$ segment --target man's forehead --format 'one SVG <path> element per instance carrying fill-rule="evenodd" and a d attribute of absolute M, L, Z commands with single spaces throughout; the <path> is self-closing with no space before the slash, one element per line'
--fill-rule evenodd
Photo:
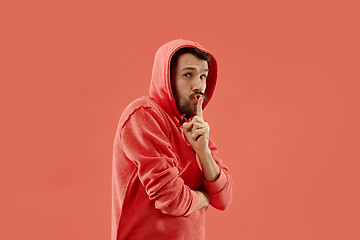
<path fill-rule="evenodd" d="M 189 53 L 186 53 L 179 56 L 178 62 L 178 66 L 181 71 L 188 70 L 197 70 L 208 71 L 208 62 L 205 60 L 200 59 L 195 56 L 194 55 Z"/>
<path fill-rule="evenodd" d="M 208 72 L 208 68 L 205 68 L 205 70 L 202 66 L 201 68 L 192 66 L 187 66 L 183 68 L 182 67 L 181 71 L 188 71 L 186 70 L 196 71 L 203 70 Z"/>

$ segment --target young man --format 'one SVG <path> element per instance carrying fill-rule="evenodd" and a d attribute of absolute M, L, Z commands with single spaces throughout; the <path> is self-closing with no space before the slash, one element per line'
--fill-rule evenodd
<path fill-rule="evenodd" d="M 204 121 L 202 112 L 212 96 L 215 88 L 217 73 L 217 65 L 214 55 L 208 50 L 199 44 L 188 40 L 179 39 L 167 43 L 160 47 L 156 53 L 153 68 L 149 96 L 138 98 L 126 107 L 120 118 L 114 141 L 112 183 L 112 223 L 111 240 L 128 239 L 205 239 L 205 212 L 209 204 L 220 210 L 228 208 L 231 203 L 233 183 L 227 168 L 218 156 L 216 146 L 209 138 L 209 125 Z"/>

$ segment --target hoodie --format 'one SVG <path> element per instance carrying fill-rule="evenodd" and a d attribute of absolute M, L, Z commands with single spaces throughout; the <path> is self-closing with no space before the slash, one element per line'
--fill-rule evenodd
<path fill-rule="evenodd" d="M 196 42 L 180 39 L 169 42 L 160 47 L 155 55 L 149 92 L 149 96 L 139 97 L 127 106 L 123 112 L 118 123 L 113 147 L 111 240 L 130 239 L 205 239 L 205 209 L 195 211 L 198 201 L 196 190 L 206 190 L 210 197 L 210 205 L 219 210 L 225 210 L 231 204 L 233 183 L 227 166 L 224 165 L 218 154 L 217 148 L 213 141 L 209 139 L 209 145 L 213 158 L 220 168 L 220 175 L 215 181 L 209 182 L 204 179 L 200 162 L 195 152 L 187 141 L 181 125 L 188 120 L 182 116 L 177 108 L 171 88 L 170 73 L 170 61 L 173 54 L 182 47 L 193 47 L 210 54 L 212 59 L 209 63 L 209 72 L 206 89 L 207 101 L 203 103 L 203 110 L 211 99 L 215 88 L 217 76 L 217 64 L 214 54 Z"/>

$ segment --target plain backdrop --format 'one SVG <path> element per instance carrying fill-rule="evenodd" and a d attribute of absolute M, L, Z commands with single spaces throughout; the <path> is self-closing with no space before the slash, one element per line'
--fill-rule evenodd
<path fill-rule="evenodd" d="M 207 239 L 271 240 L 360 239 L 359 226 L 359 182 L 360 153 L 359 68 L 359 1 L 289 1 L 285 0 L 223 1 L 145 1 L 73 0 L 51 1 L 45 0 L 21 1 L 3 1 L 0 5 L 0 81 L 0 157 L 1 161 L 0 174 L 0 239 L 12 240 L 69 239 L 110 240 L 111 192 L 111 167 L 113 140 L 119 118 L 126 105 L 139 96 L 147 95 L 155 52 L 164 43 L 179 38 L 197 41 L 216 55 L 219 65 L 218 82 L 214 97 L 204 112 L 205 119 L 211 126 L 211 137 L 219 147 L 221 157 L 229 167 L 235 183 L 233 203 L 227 211 L 221 212 L 209 207 L 206 218 Z"/>

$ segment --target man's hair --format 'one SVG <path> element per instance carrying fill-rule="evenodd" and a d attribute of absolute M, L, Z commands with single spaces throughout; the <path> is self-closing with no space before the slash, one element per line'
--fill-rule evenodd
<path fill-rule="evenodd" d="M 209 62 L 211 61 L 211 56 L 207 53 L 200 50 L 196 48 L 190 47 L 183 47 L 185 48 L 181 48 L 174 53 L 171 59 L 170 68 L 176 67 L 178 58 L 181 54 L 188 53 L 189 53 L 202 60 Z"/>

